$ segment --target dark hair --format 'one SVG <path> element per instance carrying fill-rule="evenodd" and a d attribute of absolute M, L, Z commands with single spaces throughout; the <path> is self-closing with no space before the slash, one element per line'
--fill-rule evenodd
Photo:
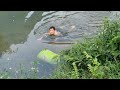
<path fill-rule="evenodd" d="M 54 29 L 55 31 L 55 27 L 53 26 L 52 26 L 48 29 L 51 30 L 49 29 Z"/>

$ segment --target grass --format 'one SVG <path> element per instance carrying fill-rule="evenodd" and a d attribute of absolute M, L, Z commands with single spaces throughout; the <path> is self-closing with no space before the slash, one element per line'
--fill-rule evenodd
<path fill-rule="evenodd" d="M 81 42 L 79 42 L 71 47 L 70 49 L 65 50 L 60 53 L 61 58 L 60 59 L 62 63 L 59 64 L 56 70 L 52 76 L 51 77 L 51 78 L 62 79 L 60 78 L 75 79 L 116 79 L 120 78 L 120 40 L 120 21 L 119 17 L 118 20 L 113 20 L 111 21 L 106 17 L 103 22 L 103 26 L 100 29 L 100 31 L 98 35 L 97 36 L 90 39 L 85 39 Z"/>

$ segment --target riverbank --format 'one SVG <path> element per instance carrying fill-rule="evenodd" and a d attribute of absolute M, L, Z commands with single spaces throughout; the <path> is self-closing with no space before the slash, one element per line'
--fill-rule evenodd
<path fill-rule="evenodd" d="M 82 42 L 80 41 L 72 46 L 71 48 L 64 50 L 60 52 L 60 58 L 61 62 L 60 63 L 59 62 L 55 71 L 51 76 L 46 78 L 57 79 L 119 79 L 120 77 L 120 36 L 120 21 L 119 17 L 117 20 L 111 20 L 111 21 L 107 18 L 105 18 L 103 22 L 103 24 L 100 31 L 98 35 L 94 37 L 88 39 L 88 38 L 83 40 Z M 40 79 L 38 72 L 39 73 L 38 67 L 39 61 L 35 61 L 34 63 L 33 61 L 33 66 L 28 71 L 24 71 L 24 66 L 21 65 L 19 70 L 15 71 L 14 74 L 15 77 L 13 78 L 22 79 Z M 11 73 L 11 68 L 9 68 L 9 71 L 3 70 L 5 71 L 0 71 L 0 78 L 5 78 L 9 79 L 14 77 L 11 76 L 13 76 Z M 45 78 L 47 77 L 43 77 L 41 78 Z"/>
<path fill-rule="evenodd" d="M 9 26 L 10 26 L 8 29 L 8 27 L 5 23 L 5 27 L 7 26 L 7 28 L 3 29 L 3 33 L 5 33 L 5 35 L 1 33 L 3 35 L 0 35 L 1 42 L 0 44 L 2 48 L 0 49 L 2 53 L 1 55 L 0 62 L 0 75 L 1 77 L 0 78 L 25 78 L 23 79 L 29 78 L 33 79 L 34 78 L 44 78 L 49 76 L 53 71 L 55 67 L 51 64 L 45 62 L 41 60 L 40 60 L 36 57 L 39 52 L 45 48 L 46 48 L 58 54 L 59 52 L 67 48 L 68 48 L 68 43 L 67 45 L 63 44 L 64 45 L 54 44 L 46 44 L 41 42 L 36 39 L 42 36 L 45 31 L 46 33 L 48 29 L 51 25 L 55 25 L 56 27 L 60 27 L 65 29 L 69 29 L 72 25 L 75 25 L 76 27 L 77 32 L 76 32 L 69 34 L 69 38 L 74 41 L 82 39 L 83 37 L 92 36 L 94 33 L 96 36 L 99 26 L 100 24 L 101 26 L 101 22 L 103 18 L 103 17 L 108 16 L 109 18 L 109 14 L 108 11 L 92 11 L 88 12 L 84 11 L 80 11 L 72 12 L 74 11 L 67 12 L 63 11 L 59 11 L 52 13 L 51 14 L 47 12 L 43 13 L 40 11 L 35 11 L 33 15 L 28 19 L 26 21 L 26 17 L 30 15 L 27 13 L 19 18 L 20 17 L 15 16 L 15 19 L 12 19 L 13 23 L 10 22 Z M 40 61 L 38 65 L 37 66 L 39 67 L 35 67 L 31 64 L 35 62 L 33 61 Z M 68 71 L 72 69 L 70 67 L 65 66 L 63 67 L 66 67 L 61 70 L 65 69 L 66 70 L 65 73 L 70 72 Z M 70 59 L 67 54 L 61 61 L 64 61 L 64 58 L 67 58 L 72 60 L 71 55 Z M 79 48 L 81 41 L 80 42 L 80 43 L 74 45 L 76 48 L 76 46 Z M 10 52 L 8 51 L 5 53 L 2 52 L 8 49 L 9 48 L 10 48 Z M 6 42 L 6 39 L 8 39 L 8 41 L 11 41 L 11 45 Z M 27 38 L 26 39 L 21 36 L 21 34 L 25 36 Z M 59 66 L 62 67 L 66 64 L 58 64 L 62 66 Z M 8 36 L 6 32 L 7 29 L 9 32 Z M 26 33 L 27 29 L 30 32 L 28 36 L 28 32 Z M 57 73 L 58 75 L 55 75 L 60 78 L 59 76 L 61 74 Z M 76 68 L 75 62 L 74 64 L 73 62 L 74 68 Z M 18 42 L 14 43 L 12 42 L 16 40 Z M 10 24 L 12 24 L 12 28 L 10 30 L 11 25 Z M 4 27 L 4 24 L 2 24 L 2 27 Z M 74 75 L 74 69 L 73 71 L 73 77 Z M 75 59 L 78 58 L 77 55 Z M 24 38 L 24 41 L 20 41 L 23 40 Z M 70 63 L 65 62 L 68 64 Z M 63 55 L 62 52 L 61 55 Z M 66 75 L 69 76 L 69 75 L 70 74 Z M 73 78 L 72 75 L 71 78 Z M 17 24 L 18 22 L 18 25 L 15 24 Z M 74 50 L 70 51 L 71 52 Z M 18 34 L 17 32 L 18 30 Z M 21 65 L 22 63 L 22 67 Z"/>
<path fill-rule="evenodd" d="M 79 42 L 76 44 L 72 46 L 72 48 L 65 50 L 60 53 L 61 59 L 60 57 L 61 62 L 58 66 L 51 78 L 60 79 L 116 79 L 120 78 L 120 40 L 120 19 L 110 21 L 108 18 L 104 18 L 106 19 L 103 22 L 103 24 L 99 33 L 97 36 L 90 39 L 84 39 L 84 41 L 83 42 Z"/>

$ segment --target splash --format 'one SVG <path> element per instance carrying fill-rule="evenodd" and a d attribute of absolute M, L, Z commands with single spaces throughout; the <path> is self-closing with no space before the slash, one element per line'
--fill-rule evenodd
<path fill-rule="evenodd" d="M 25 23 L 27 20 L 27 19 L 31 17 L 34 12 L 35 11 L 30 11 L 25 18 Z"/>

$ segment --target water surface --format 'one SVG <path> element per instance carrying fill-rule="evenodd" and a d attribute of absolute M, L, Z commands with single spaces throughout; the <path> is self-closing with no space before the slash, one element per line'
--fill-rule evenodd
<path fill-rule="evenodd" d="M 2 68 L 6 68 L 14 71 L 18 69 L 20 65 L 20 63 L 24 65 L 22 66 L 25 66 L 25 69 L 28 70 L 32 68 L 32 62 L 35 61 L 40 61 L 39 67 L 39 71 L 40 77 L 49 75 L 54 69 L 55 66 L 40 60 L 36 57 L 38 53 L 42 50 L 46 48 L 56 53 L 59 53 L 60 51 L 70 47 L 72 45 L 66 44 L 60 44 L 62 45 L 56 44 L 52 44 L 42 43 L 42 41 L 38 41 L 37 39 L 41 37 L 43 34 L 47 32 L 50 26 L 55 26 L 56 28 L 60 28 L 63 30 L 70 30 L 74 25 L 75 29 L 74 27 L 75 32 L 70 33 L 66 36 L 64 38 L 65 40 L 69 40 L 74 41 L 79 40 L 85 37 L 90 37 L 96 35 L 97 35 L 98 31 L 99 31 L 99 27 L 101 24 L 104 17 L 110 15 L 110 12 L 106 11 L 50 11 L 46 12 L 42 11 L 0 11 L 0 42 L 0 63 Z"/>

